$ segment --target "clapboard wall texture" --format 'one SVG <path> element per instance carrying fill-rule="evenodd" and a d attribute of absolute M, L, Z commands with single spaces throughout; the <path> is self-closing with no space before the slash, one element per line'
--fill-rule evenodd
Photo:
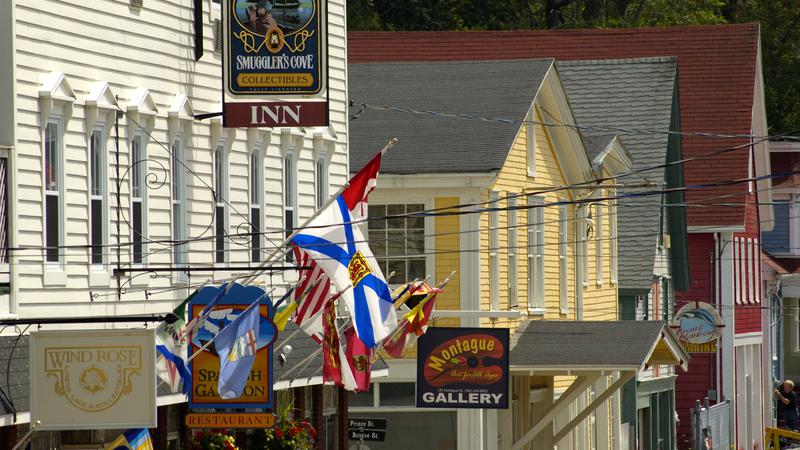
<path fill-rule="evenodd" d="M 128 0 L 101 0 L 89 3 L 82 0 L 17 0 L 14 8 L 15 108 L 13 117 L 1 121 L 13 120 L 15 132 L 12 166 L 11 246 L 44 247 L 43 139 L 47 120 L 58 119 L 63 131 L 63 242 L 72 248 L 61 249 L 63 262 L 55 267 L 45 263 L 43 250 L 16 251 L 13 255 L 11 311 L 23 316 L 46 316 L 162 312 L 186 296 L 190 287 L 234 275 L 229 270 L 194 275 L 162 274 L 154 279 L 148 273 L 131 280 L 123 276 L 124 291 L 120 302 L 116 298 L 116 283 L 112 270 L 116 263 L 116 247 L 106 247 L 105 266 L 90 265 L 89 242 L 88 147 L 92 128 L 99 126 L 105 130 L 106 158 L 106 243 L 117 244 L 114 120 L 112 109 L 93 108 L 90 100 L 103 81 L 107 83 L 106 101 L 116 98 L 122 110 L 130 111 L 145 88 L 150 95 L 140 103 L 140 113 L 154 107 L 156 114 L 125 117 L 120 121 L 121 220 L 119 242 L 130 242 L 130 176 L 126 172 L 133 135 L 141 122 L 151 135 L 146 144 L 151 185 L 147 191 L 146 236 L 154 241 L 171 239 L 170 144 L 176 136 L 182 136 L 187 173 L 185 177 L 187 238 L 202 238 L 188 244 L 187 262 L 194 265 L 213 265 L 213 151 L 222 142 L 227 153 L 228 215 L 226 233 L 247 232 L 250 151 L 259 147 L 263 153 L 263 186 L 262 223 L 270 233 L 262 241 L 264 258 L 283 238 L 283 155 L 294 148 L 297 186 L 295 190 L 301 222 L 315 211 L 315 162 L 321 152 L 326 152 L 331 194 L 346 181 L 348 170 L 346 102 L 346 25 L 344 0 L 328 1 L 330 127 L 326 129 L 262 129 L 257 132 L 222 129 L 211 120 L 190 120 L 187 115 L 219 111 L 221 98 L 221 53 L 214 50 L 215 20 L 220 18 L 219 7 L 210 1 L 203 1 L 204 55 L 198 62 L 194 60 L 193 0 L 145 1 L 142 7 L 132 7 Z M 173 262 L 170 244 L 152 243 L 147 246 L 147 266 L 168 266 Z M 249 265 L 249 247 L 242 239 L 227 241 L 229 265 Z M 51 89 L 55 98 L 51 114 L 47 112 L 42 90 Z M 131 263 L 131 248 L 125 245 L 120 253 L 123 266 Z M 262 283 L 283 283 L 282 275 L 260 277 Z M 63 82 L 42 87 L 58 73 L 63 73 Z M 171 109 L 182 113 L 183 118 L 169 119 Z M 72 99 L 58 100 L 59 93 Z M 287 274 L 287 281 L 298 275 Z"/>

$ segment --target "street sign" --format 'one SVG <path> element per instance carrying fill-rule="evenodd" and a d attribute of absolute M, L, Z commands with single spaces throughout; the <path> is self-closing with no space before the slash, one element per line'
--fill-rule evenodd
<path fill-rule="evenodd" d="M 349 418 L 349 423 L 348 428 L 353 429 L 387 430 L 388 419 L 382 418 Z"/>
<path fill-rule="evenodd" d="M 382 442 L 386 440 L 385 439 L 386 432 L 378 430 L 364 430 L 362 431 L 351 429 L 349 431 L 349 440 L 368 441 Z"/>

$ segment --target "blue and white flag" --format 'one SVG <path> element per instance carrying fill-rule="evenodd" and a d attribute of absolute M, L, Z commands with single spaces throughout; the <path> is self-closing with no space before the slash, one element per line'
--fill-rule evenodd
<path fill-rule="evenodd" d="M 380 162 L 379 154 L 350 180 L 350 185 L 336 200 L 318 212 L 317 216 L 308 223 L 303 231 L 293 237 L 292 242 L 298 249 L 308 254 L 329 278 L 341 295 L 350 311 L 358 338 L 368 347 L 375 348 L 398 324 L 389 289 L 381 270 L 369 247 L 358 225 L 351 222 L 367 216 L 359 212 L 366 201 L 366 196 L 374 186 Z M 347 289 L 351 284 L 354 289 Z"/>
<path fill-rule="evenodd" d="M 259 335 L 260 312 L 259 307 L 260 299 L 252 304 L 219 332 L 214 340 L 215 347 L 220 361 L 220 368 L 218 382 L 218 393 L 222 399 L 231 399 L 240 397 L 248 379 L 255 357 Z"/>

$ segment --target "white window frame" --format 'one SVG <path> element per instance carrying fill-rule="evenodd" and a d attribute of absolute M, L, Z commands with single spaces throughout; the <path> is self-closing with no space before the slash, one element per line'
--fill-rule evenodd
<path fill-rule="evenodd" d="M 64 200 L 65 190 L 64 186 L 65 180 L 63 142 L 64 132 L 62 128 L 64 122 L 60 116 L 52 116 L 48 118 L 42 133 L 42 165 L 43 227 L 42 237 L 45 249 L 43 258 L 47 269 L 52 270 L 63 270 L 65 262 L 65 256 L 62 250 L 65 240 L 66 219 L 64 215 L 65 211 Z M 46 202 L 48 196 L 57 196 L 58 200 L 58 217 L 59 227 L 57 247 L 57 260 L 53 261 L 48 259 L 48 252 L 47 247 L 51 244 L 47 240 L 46 230 L 48 229 L 47 216 L 47 207 Z M 57 183 L 56 190 L 48 190 L 46 185 L 47 173 L 47 154 L 46 142 L 47 136 L 47 128 L 51 125 L 55 125 L 56 149 L 56 158 L 58 166 L 55 174 Z"/>
<path fill-rule="evenodd" d="M 88 224 L 89 262 L 94 270 L 105 270 L 108 261 L 106 245 L 108 241 L 108 205 L 107 194 L 108 190 L 107 173 L 107 140 L 105 130 L 105 124 L 97 121 L 89 136 L 89 144 L 87 153 L 88 183 Z M 94 202 L 100 200 L 101 221 L 100 240 L 99 244 L 94 242 Z M 100 246 L 100 262 L 94 262 L 94 246 Z M 100 148 L 95 152 L 95 133 L 99 135 Z M 100 194 L 95 192 L 95 181 L 99 182 Z M 94 155 L 99 156 L 98 167 L 95 167 Z"/>
<path fill-rule="evenodd" d="M 499 212 L 497 209 L 499 206 L 499 192 L 495 191 L 489 191 L 489 208 L 492 208 L 489 212 L 489 246 L 488 251 L 490 271 L 490 309 L 495 311 L 500 309 L 500 300 L 499 277 L 500 272 L 499 263 L 499 249 L 500 245 L 499 228 Z"/>
<path fill-rule="evenodd" d="M 518 194 L 509 193 L 507 202 L 508 210 L 507 214 L 508 226 L 508 250 L 507 254 L 508 258 L 507 276 L 508 288 L 508 301 L 510 309 L 515 309 L 519 306 L 518 283 L 518 251 L 516 198 Z"/>
<path fill-rule="evenodd" d="M 584 288 L 588 287 L 588 239 L 587 235 L 588 231 L 588 207 L 580 205 L 576 209 L 576 213 L 578 226 L 576 227 L 578 236 L 576 240 L 580 249 L 577 256 L 578 262 L 578 276 L 576 277 Z"/>
<path fill-rule="evenodd" d="M 544 257 L 545 253 L 545 218 L 544 197 L 534 196 L 528 196 L 528 215 L 527 219 L 528 241 L 528 313 L 538 315 L 544 314 L 546 310 Z"/>
<path fill-rule="evenodd" d="M 428 267 L 435 267 L 434 255 L 428 251 L 434 247 L 434 237 L 429 230 L 433 228 L 432 217 L 424 217 L 421 228 L 409 228 L 409 215 L 420 211 L 424 211 L 433 207 L 424 198 L 418 199 L 403 196 L 395 199 L 386 199 L 378 203 L 371 203 L 368 207 L 374 209 L 382 208 L 386 213 L 370 214 L 371 220 L 364 223 L 366 234 L 381 270 L 387 278 L 393 267 L 394 263 L 403 262 L 403 272 L 396 272 L 392 278 L 388 280 L 390 287 L 396 287 L 411 281 L 415 278 L 422 279 L 427 273 Z M 421 253 L 412 253 L 409 249 L 410 236 L 411 232 L 422 233 L 422 246 Z M 390 222 L 394 219 L 380 220 L 379 217 L 406 215 L 402 227 L 390 226 Z M 395 237 L 400 231 L 404 237 L 403 247 L 399 254 L 392 252 L 392 243 L 399 244 L 399 239 Z M 411 273 L 411 264 L 415 261 L 423 261 L 422 273 Z M 402 212 L 389 212 L 390 209 L 396 209 L 402 207 Z M 381 239 L 378 247 L 378 239 Z M 382 254 L 380 248 L 384 248 Z"/>
<path fill-rule="evenodd" d="M 596 282 L 597 286 L 602 286 L 604 281 L 604 255 L 603 242 L 605 239 L 605 230 L 603 225 L 604 221 L 603 212 L 603 205 L 601 201 L 594 204 L 595 216 L 595 226 L 596 276 Z M 602 197 L 602 190 L 599 195 Z"/>
<path fill-rule="evenodd" d="M 568 295 L 568 244 L 569 206 L 566 204 L 559 204 L 559 228 L 558 241 L 559 273 L 559 292 L 560 310 L 561 314 L 566 314 L 569 312 Z"/>
<path fill-rule="evenodd" d="M 185 146 L 182 134 L 177 134 L 172 141 L 170 159 L 170 164 L 171 184 L 170 188 L 171 202 L 171 216 L 172 221 L 171 226 L 171 240 L 176 241 L 186 240 L 187 235 L 185 175 Z M 173 265 L 181 267 L 187 264 L 187 251 L 188 243 L 180 244 L 176 242 L 173 244 L 172 255 Z"/>
<path fill-rule="evenodd" d="M 616 200 L 609 200 L 607 206 L 609 225 L 609 254 L 611 274 L 611 284 L 617 284 L 618 280 L 618 246 L 617 211 Z M 609 197 L 616 198 L 616 193 L 614 191 Z"/>
<path fill-rule="evenodd" d="M 318 210 L 328 200 L 329 194 L 328 156 L 326 151 L 320 152 L 315 161 L 315 206 Z"/>
<path fill-rule="evenodd" d="M 527 173 L 529 177 L 536 177 L 536 110 L 535 105 L 532 105 L 528 112 L 526 124 L 526 141 L 527 163 Z"/>
<path fill-rule="evenodd" d="M 297 226 L 298 222 L 297 189 L 298 188 L 297 177 L 296 146 L 291 145 L 284 154 L 281 162 L 283 175 L 282 196 L 282 223 L 287 237 L 293 232 L 293 228 Z M 287 261 L 292 261 L 292 253 L 287 251 L 286 258 Z M 291 213 L 292 217 L 291 225 L 288 222 L 288 213 Z M 287 187 L 290 192 L 287 193 Z"/>
<path fill-rule="evenodd" d="M 147 141 L 146 137 L 142 131 L 136 131 L 131 140 L 131 173 L 129 178 L 131 198 L 130 205 L 131 239 L 131 263 L 136 266 L 141 266 L 146 264 L 147 247 L 147 184 Z M 135 262 L 135 246 L 136 236 L 134 218 L 134 204 L 140 203 L 141 226 L 140 224 L 141 231 L 140 235 L 142 256 L 140 262 Z M 137 196 L 134 191 L 134 176 L 138 174 L 139 191 Z M 138 142 L 140 157 L 138 164 L 134 158 L 135 154 L 134 147 Z"/>
<path fill-rule="evenodd" d="M 214 190 L 216 194 L 214 201 L 214 229 L 213 260 L 214 264 L 225 265 L 229 263 L 228 247 L 229 217 L 228 199 L 229 195 L 228 181 L 229 173 L 227 146 L 225 140 L 220 140 L 214 148 L 213 159 Z M 218 236 L 219 231 L 220 219 L 222 222 L 223 236 Z M 221 250 L 219 247 L 220 243 L 222 246 Z M 221 262 L 219 259 L 221 251 Z"/>
<path fill-rule="evenodd" d="M 251 225 L 251 241 L 249 259 L 252 262 L 261 262 L 262 256 L 262 243 L 264 240 L 262 235 L 264 228 L 265 217 L 264 212 L 264 165 L 263 150 L 259 147 L 254 147 L 249 156 L 249 184 L 248 188 L 249 218 Z M 258 215 L 258 226 L 255 230 L 252 223 L 254 213 Z M 258 248 L 253 248 L 254 239 L 258 239 Z M 258 258 L 253 257 L 254 252 Z"/>

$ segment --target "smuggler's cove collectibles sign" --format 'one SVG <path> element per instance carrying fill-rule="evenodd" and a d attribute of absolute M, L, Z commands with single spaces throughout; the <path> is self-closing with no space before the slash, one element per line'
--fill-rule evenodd
<path fill-rule="evenodd" d="M 326 36 L 327 32 L 325 0 L 223 0 L 225 30 L 224 49 L 225 53 L 223 74 L 226 91 L 233 96 L 297 95 L 314 95 L 323 91 L 327 74 Z"/>
<path fill-rule="evenodd" d="M 200 328 L 193 332 L 188 350 L 190 356 L 199 353 L 190 363 L 192 383 L 189 399 L 189 408 L 253 408 L 264 409 L 271 408 L 274 401 L 273 388 L 273 343 L 277 335 L 277 329 L 273 321 L 273 309 L 271 301 L 260 287 L 234 284 L 230 290 L 222 296 L 225 285 L 220 287 L 208 286 L 201 289 L 189 302 L 189 311 L 192 318 L 198 316 L 203 308 L 217 297 L 221 296 L 205 320 L 200 322 Z M 259 328 L 258 339 L 255 343 L 255 358 L 241 396 L 237 398 L 224 399 L 217 393 L 219 378 L 220 362 L 214 341 L 217 334 L 259 298 Z"/>
<path fill-rule="evenodd" d="M 31 395 L 31 422 L 40 421 L 42 430 L 146 428 L 157 426 L 156 401 L 155 338 L 154 329 L 133 329 L 129 330 L 46 331 L 31 332 L 30 345 Z"/>
<path fill-rule="evenodd" d="M 505 328 L 490 329 L 476 328 L 458 328 L 432 327 L 418 340 L 416 407 L 447 408 L 469 408 L 508 409 L 509 339 L 509 330 Z"/>

